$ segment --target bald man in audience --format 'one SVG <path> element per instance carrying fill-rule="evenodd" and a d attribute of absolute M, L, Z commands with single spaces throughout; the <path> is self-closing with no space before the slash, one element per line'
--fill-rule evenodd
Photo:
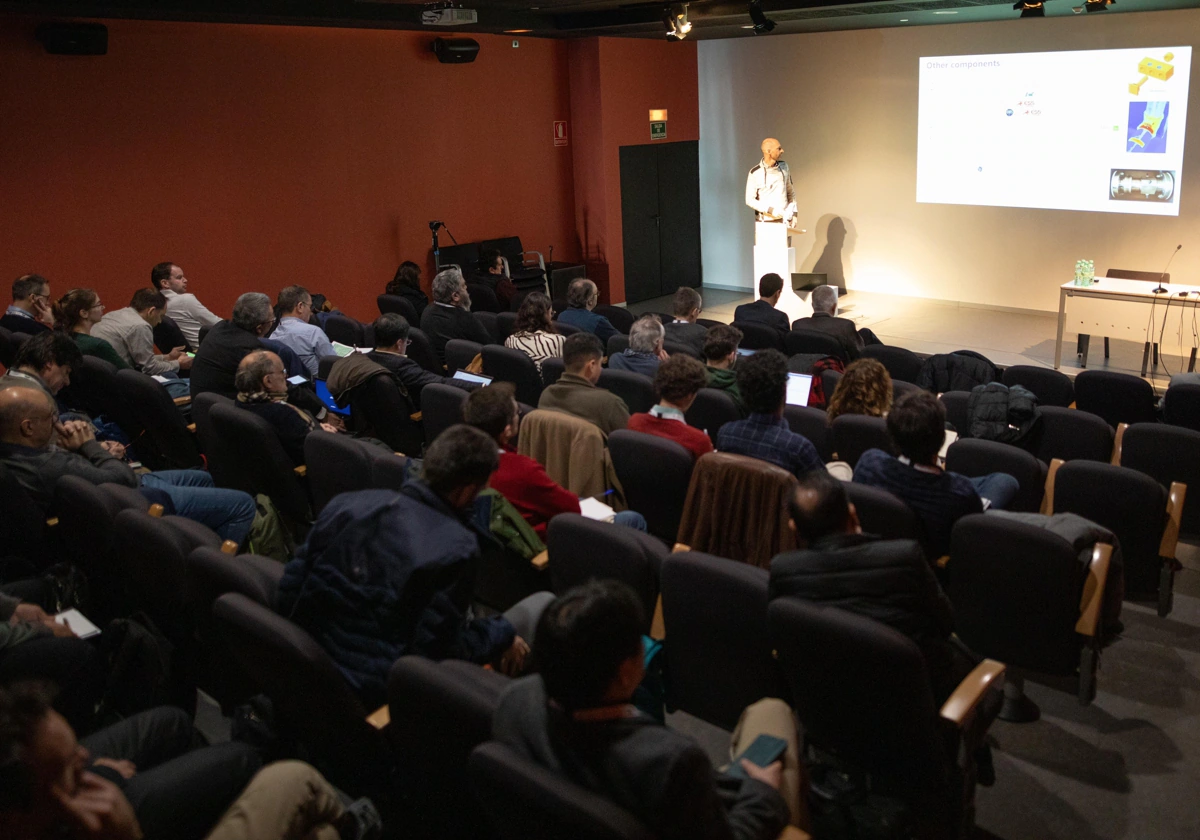
<path fill-rule="evenodd" d="M 284 364 L 278 355 L 265 349 L 249 353 L 239 364 L 235 378 L 235 384 L 238 390 L 237 405 L 257 415 L 270 424 L 295 467 L 305 464 L 304 442 L 309 434 L 318 431 L 337 433 L 338 429 L 327 423 L 322 423 L 305 410 L 288 402 L 288 382 Z"/>

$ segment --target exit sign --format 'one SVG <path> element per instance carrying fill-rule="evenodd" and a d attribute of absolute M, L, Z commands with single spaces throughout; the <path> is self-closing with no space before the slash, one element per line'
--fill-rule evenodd
<path fill-rule="evenodd" d="M 663 121 L 650 122 L 651 133 L 651 140 L 665 140 L 667 136 L 667 123 Z"/>

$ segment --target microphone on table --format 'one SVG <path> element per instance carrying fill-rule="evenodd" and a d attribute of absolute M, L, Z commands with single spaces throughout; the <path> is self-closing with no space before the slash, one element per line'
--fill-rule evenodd
<path fill-rule="evenodd" d="M 1160 294 L 1168 292 L 1168 291 L 1163 284 L 1167 269 L 1173 260 L 1174 257 L 1182 247 L 1182 244 L 1179 244 L 1168 260 L 1166 265 L 1160 275 L 1158 287 L 1152 290 L 1152 294 Z"/>

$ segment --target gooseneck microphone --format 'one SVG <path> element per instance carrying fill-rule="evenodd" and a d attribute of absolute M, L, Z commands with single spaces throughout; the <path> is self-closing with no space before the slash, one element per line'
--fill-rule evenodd
<path fill-rule="evenodd" d="M 1160 294 L 1165 293 L 1168 291 L 1163 284 L 1167 271 L 1174 257 L 1182 247 L 1180 243 L 1173 252 L 1168 260 L 1166 265 L 1160 275 L 1158 287 L 1152 290 L 1152 294 Z"/>

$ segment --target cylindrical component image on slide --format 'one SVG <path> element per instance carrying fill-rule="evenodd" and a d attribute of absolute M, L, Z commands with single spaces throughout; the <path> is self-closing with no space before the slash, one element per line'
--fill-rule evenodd
<path fill-rule="evenodd" d="M 1174 201 L 1175 189 L 1175 171 L 1112 169 L 1110 176 L 1110 196 L 1111 200 L 1134 201 L 1149 201 L 1167 203 Z"/>

